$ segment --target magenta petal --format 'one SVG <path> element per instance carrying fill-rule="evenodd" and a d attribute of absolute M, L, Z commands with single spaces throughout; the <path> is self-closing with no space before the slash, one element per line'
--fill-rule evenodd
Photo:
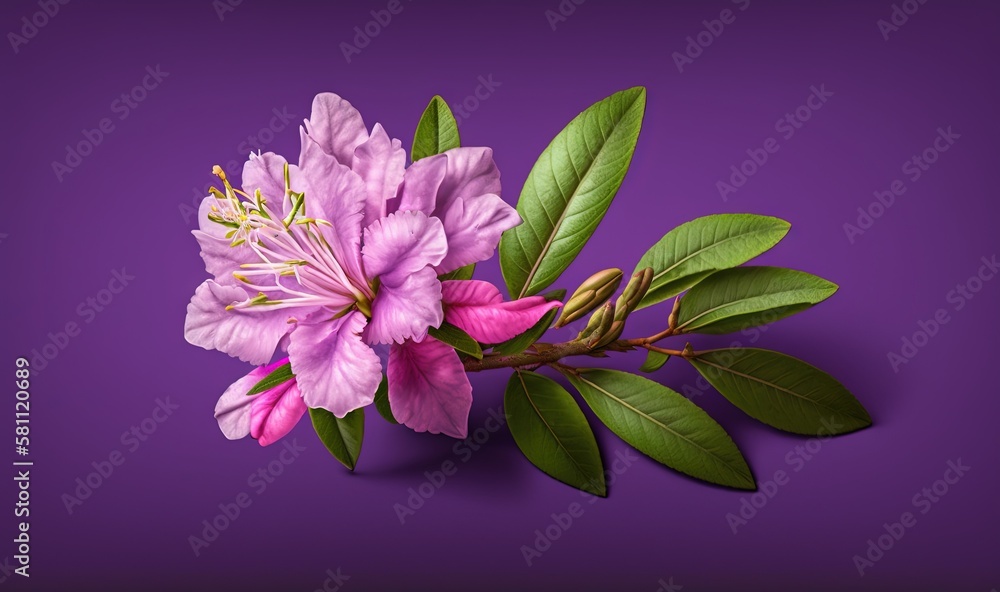
<path fill-rule="evenodd" d="M 368 139 L 368 133 L 360 113 L 347 101 L 332 93 L 319 93 L 313 100 L 310 118 L 305 123 L 306 133 L 326 154 L 331 155 L 341 164 L 350 165 L 356 148 Z M 299 164 L 304 168 L 309 159 L 303 144 L 303 152 L 300 156 Z"/>
<path fill-rule="evenodd" d="M 373 402 L 375 393 L 382 377 L 381 363 L 377 354 L 361 340 L 360 333 L 365 329 L 366 319 L 362 313 L 355 311 L 335 320 L 312 323 L 301 323 L 290 336 L 288 352 L 297 383 L 306 405 L 311 408 L 323 408 L 342 418 L 350 412 Z"/>
<path fill-rule="evenodd" d="M 362 178 L 367 188 L 367 198 L 363 226 L 367 226 L 378 219 L 387 215 L 386 205 L 388 200 L 395 197 L 396 191 L 403 179 L 405 166 L 406 155 L 399 140 L 390 139 L 380 124 L 376 124 L 368 140 L 356 148 L 351 169 Z"/>
<path fill-rule="evenodd" d="M 447 205 L 435 211 L 435 216 L 441 220 L 448 240 L 448 252 L 445 258 L 436 268 L 439 274 L 448 273 L 464 266 L 491 258 L 496 250 L 503 232 L 520 224 L 521 219 L 516 210 L 495 194 L 484 194 L 478 196 L 454 199 Z"/>
<path fill-rule="evenodd" d="M 540 295 L 507 302 L 502 302 L 502 296 L 497 288 L 488 282 L 473 280 L 453 280 L 442 282 L 442 293 L 446 321 L 462 329 L 476 340 L 483 343 L 500 343 L 516 336 L 530 329 L 549 311 L 562 305 L 557 301 L 547 301 Z"/>
<path fill-rule="evenodd" d="M 227 306 L 247 300 L 247 294 L 242 288 L 222 285 L 209 279 L 200 285 L 188 306 L 185 324 L 185 338 L 189 343 L 208 349 L 214 349 L 253 364 L 260 365 L 267 363 L 271 358 L 279 341 L 290 329 L 287 313 L 281 310 L 269 310 L 265 307 L 238 308 L 227 310 Z"/>
<path fill-rule="evenodd" d="M 298 422 L 305 413 L 307 409 L 295 381 L 293 380 L 282 384 L 253 398 L 250 413 L 250 435 L 257 440 L 261 446 L 270 445 L 286 435 Z"/>
<path fill-rule="evenodd" d="M 466 438 L 468 431 L 468 418 L 472 402 L 472 388 L 458 355 L 453 348 L 429 337 L 421 342 L 406 341 L 402 344 L 393 344 L 390 351 L 387 373 L 389 385 L 389 402 L 394 417 L 401 423 L 418 432 L 442 433 L 457 438 Z"/>

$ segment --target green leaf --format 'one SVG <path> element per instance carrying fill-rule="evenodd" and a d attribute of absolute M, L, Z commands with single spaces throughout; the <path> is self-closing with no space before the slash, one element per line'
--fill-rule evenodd
<path fill-rule="evenodd" d="M 595 437 L 583 413 L 572 396 L 556 382 L 540 374 L 526 371 L 515 371 L 508 382 L 504 398 L 504 406 L 510 430 L 519 448 L 534 465 L 559 481 L 602 497 L 607 496 L 603 465 Z"/>
<path fill-rule="evenodd" d="M 725 430 L 705 412 L 680 394 L 646 378 L 624 372 L 600 369 L 586 369 L 577 374 L 566 371 L 566 375 L 601 421 L 624 440 L 643 453 L 674 469 L 702 480 L 735 488 L 752 490 L 756 488 L 755 480 L 744 458 Z"/>
<path fill-rule="evenodd" d="M 640 371 L 650 373 L 660 369 L 670 359 L 670 355 L 655 351 L 649 350 L 643 364 L 640 368 Z"/>
<path fill-rule="evenodd" d="M 309 413 L 314 428 L 320 439 L 333 456 L 352 472 L 355 467 L 360 453 L 364 432 L 364 407 L 351 411 L 343 418 L 337 418 L 333 413 L 321 408 L 310 408 Z"/>
<path fill-rule="evenodd" d="M 849 433 L 871 425 L 871 418 L 865 409 L 847 389 L 828 374 L 798 359 L 773 351 L 751 348 L 738 349 L 724 349 L 700 352 L 689 360 L 708 382 L 736 406 L 759 421 L 784 431 L 811 436 Z"/>
<path fill-rule="evenodd" d="M 837 285 L 816 276 L 800 271 L 775 267 L 738 267 L 713 273 L 690 289 L 681 301 L 676 333 L 730 334 L 750 327 L 768 324 L 808 308 L 828 298 L 838 290 Z"/>
<path fill-rule="evenodd" d="M 650 288 L 638 307 L 643 308 L 672 297 L 696 284 L 714 271 L 738 266 L 768 250 L 780 241 L 788 232 L 791 224 L 778 218 L 748 214 L 718 214 L 699 218 L 681 225 L 669 232 L 647 251 L 636 266 L 636 272 L 651 266 L 655 272 Z"/>
<path fill-rule="evenodd" d="M 617 93 L 591 106 L 575 118 L 555 137 L 536 162 L 523 188 L 516 208 L 524 223 L 503 233 L 499 247 L 502 272 L 510 294 L 516 298 L 536 294 L 554 282 L 576 257 L 603 218 L 621 184 L 630 164 L 642 123 L 646 100 L 646 88 L 635 87 Z"/>
<path fill-rule="evenodd" d="M 460 138 L 457 123 L 453 114 L 447 104 L 441 96 L 435 95 L 427 106 L 418 123 L 414 137 L 411 153 L 412 162 L 415 162 L 425 157 L 435 155 L 460 146 Z"/>
<path fill-rule="evenodd" d="M 375 395 L 374 402 L 376 409 L 380 415 L 390 423 L 395 424 L 399 423 L 392 414 L 391 407 L 388 398 L 388 384 L 386 376 L 384 374 Z"/>
<path fill-rule="evenodd" d="M 483 353 L 480 344 L 460 328 L 444 321 L 440 328 L 429 327 L 428 331 L 429 335 L 438 340 L 451 346 L 458 351 L 469 355 L 477 359 L 482 359 Z"/>
<path fill-rule="evenodd" d="M 260 394 L 294 378 L 290 363 L 286 363 L 281 365 L 258 382 L 247 394 L 248 396 Z"/>
<path fill-rule="evenodd" d="M 476 264 L 473 263 L 439 276 L 439 279 L 443 281 L 448 280 L 468 280 L 472 279 L 475 270 Z"/>
<path fill-rule="evenodd" d="M 541 338 L 551 326 L 557 315 L 560 309 L 553 309 L 545 314 L 534 326 L 525 332 L 505 342 L 493 346 L 492 352 L 503 355 L 511 355 L 521 353 Z M 561 300 L 565 297 L 566 291 L 565 289 L 551 291 L 543 296 L 548 301 L 557 300 Z"/>

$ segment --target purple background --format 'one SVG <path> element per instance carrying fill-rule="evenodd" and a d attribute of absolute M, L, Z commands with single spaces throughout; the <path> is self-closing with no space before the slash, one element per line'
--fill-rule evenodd
<path fill-rule="evenodd" d="M 76 1 L 62 7 L 25 45 L 3 49 L 4 210 L 0 233 L 6 276 L 1 364 L 13 375 L 15 358 L 42 348 L 71 321 L 82 329 L 32 382 L 31 582 L 3 570 L 0 589 L 204 590 L 316 590 L 331 568 L 351 577 L 341 590 L 602 589 L 653 591 L 670 581 L 686 590 L 989 590 L 1000 585 L 996 360 L 1000 281 L 988 282 L 958 311 L 947 295 L 998 251 L 996 189 L 998 76 L 995 3 L 929 1 L 885 40 L 876 23 L 892 14 L 892 2 L 751 2 L 745 12 L 731 2 L 585 2 L 553 30 L 544 14 L 559 2 L 410 3 L 348 64 L 339 47 L 388 3 L 244 2 L 220 19 L 212 2 L 109 3 Z M 246 158 L 239 145 L 285 108 L 294 118 L 265 148 L 296 158 L 298 126 L 316 92 L 337 91 L 409 147 L 417 118 L 433 93 L 458 104 L 490 74 L 499 85 L 460 125 L 465 145 L 492 145 L 512 205 L 536 156 L 575 113 L 614 91 L 638 84 L 649 88 L 646 120 L 630 173 L 606 219 L 559 285 L 570 289 L 597 268 L 632 265 L 665 231 L 694 217 L 721 211 L 778 215 L 794 224 L 786 241 L 758 261 L 806 270 L 837 282 L 842 290 L 828 303 L 769 328 L 755 345 L 790 352 L 836 375 L 871 410 L 873 428 L 825 442 L 807 463 L 791 465 L 785 457 L 807 441 L 758 425 L 710 390 L 695 400 L 732 433 L 762 484 L 783 468 L 791 478 L 735 536 L 726 522 L 747 494 L 692 481 L 643 457 L 615 479 L 608 499 L 592 503 L 529 465 L 503 429 L 463 463 L 449 440 L 390 426 L 371 412 L 359 470 L 349 475 L 323 448 L 305 421 L 291 434 L 306 450 L 259 496 L 248 487 L 247 476 L 276 459 L 281 448 L 224 440 L 211 416 L 216 397 L 248 368 L 223 354 L 190 347 L 181 335 L 186 303 L 204 274 L 184 210 L 211 179 L 210 165 Z M 949 459 L 973 467 L 861 578 L 851 558 L 913 506 L 912 497 L 943 476 Z M 529 568 L 519 551 L 573 502 L 583 502 L 584 514 Z M 393 508 L 448 458 L 460 469 L 402 526 Z M 197 558 L 187 540 L 244 490 L 253 503 Z M 771 136 L 781 148 L 726 202 L 715 186 Z M 61 498 L 116 449 L 126 460 L 70 516 Z M 908 190 L 852 244 L 843 228 L 898 178 Z M 886 356 L 943 307 L 950 320 L 896 373 Z M 473 431 L 501 403 L 506 371 L 474 376 Z M 681 74 L 671 57 L 729 7 L 737 17 Z M 51 165 L 108 116 L 115 127 L 77 168 L 57 179 Z M 949 126 L 962 137 L 915 182 L 900 167 Z M 166 396 L 180 408 L 132 453 L 120 439 Z M 111 103 L 156 65 L 169 74 L 123 121 Z M 814 84 L 834 94 L 787 140 L 774 123 L 804 103 Z M 0 490 L 0 559 L 12 555 L 14 483 L 7 475 Z M 135 280 L 89 323 L 81 314 L 122 266 Z M 39 4 L 18 0 L 2 7 L 3 32 L 18 32 Z M 654 377 L 689 394 L 698 376 L 674 360 Z M 628 334 L 648 335 L 662 327 L 667 311 L 656 307 L 635 317 Z M 608 465 L 629 447 L 593 420 Z M 478 278 L 501 282 L 496 258 L 479 267 Z M 13 388 L 8 387 L 1 426 L 12 431 Z M 634 371 L 643 358 L 632 353 L 606 363 Z M 728 345 L 733 336 L 698 341 Z"/>

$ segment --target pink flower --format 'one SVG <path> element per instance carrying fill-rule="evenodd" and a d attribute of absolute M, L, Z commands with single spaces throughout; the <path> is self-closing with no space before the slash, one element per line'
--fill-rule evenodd
<path fill-rule="evenodd" d="M 285 382 L 257 395 L 247 396 L 248 392 L 259 382 L 274 370 L 288 361 L 286 358 L 267 366 L 258 367 L 231 385 L 218 401 L 215 410 L 215 416 L 224 435 L 230 439 L 238 439 L 250 435 L 263 446 L 273 443 L 288 433 L 305 413 L 307 409 L 295 380 Z"/>
<path fill-rule="evenodd" d="M 445 434 L 458 438 L 465 438 L 467 434 L 467 420 L 472 401 L 470 384 L 459 356 L 453 348 L 432 338 L 421 341 L 411 340 L 392 344 L 388 363 L 389 397 L 390 406 L 396 419 L 414 430 Z M 531 328 L 550 310 L 562 305 L 557 301 L 546 301 L 541 295 L 504 303 L 499 290 L 488 282 L 472 280 L 443 282 L 444 319 L 463 330 L 479 342 L 495 344 L 508 340 Z"/>
<path fill-rule="evenodd" d="M 185 336 L 189 343 L 223 352 L 256 365 L 266 365 L 279 347 L 286 351 L 296 381 L 239 405 L 236 394 L 268 367 L 258 368 L 229 388 L 220 401 L 222 430 L 230 437 L 255 436 L 264 445 L 284 435 L 308 407 L 326 409 L 339 417 L 371 403 L 383 373 L 372 344 L 393 344 L 388 367 L 391 407 L 401 422 L 416 430 L 464 437 L 472 391 L 456 352 L 427 336 L 428 327 L 438 327 L 446 318 L 475 336 L 513 336 L 531 326 L 554 305 L 538 297 L 504 304 L 496 288 L 482 282 L 445 282 L 444 292 L 438 276 L 493 255 L 503 231 L 521 223 L 516 211 L 500 199 L 499 173 L 487 148 L 456 148 L 405 168 L 405 151 L 377 123 L 369 135 L 359 113 L 340 97 L 327 93 L 317 96 L 301 134 L 302 146 L 298 167 L 271 153 L 252 155 L 243 170 L 243 191 L 235 190 L 218 170 L 227 191 L 214 193 L 202 202 L 196 235 L 207 270 L 214 277 L 197 288 L 186 315 Z M 449 287 L 453 283 L 479 286 L 465 290 Z"/>

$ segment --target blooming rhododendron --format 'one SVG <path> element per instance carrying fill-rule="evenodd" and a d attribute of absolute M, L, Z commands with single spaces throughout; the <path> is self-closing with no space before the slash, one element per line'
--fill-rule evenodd
<path fill-rule="evenodd" d="M 372 344 L 393 344 L 388 365 L 390 406 L 399 421 L 416 430 L 465 437 L 472 390 L 457 352 L 427 336 L 447 318 L 460 328 L 501 341 L 528 329 L 555 305 L 537 297 L 504 304 L 496 288 L 484 282 L 448 281 L 445 296 L 438 276 L 493 256 L 502 232 L 521 222 L 516 212 L 499 197 L 500 177 L 489 148 L 455 148 L 405 167 L 405 151 L 377 123 L 369 134 L 358 112 L 344 99 L 328 93 L 317 96 L 301 134 L 302 148 L 297 166 L 272 153 L 251 156 L 244 168 L 241 192 L 217 169 L 225 188 L 205 198 L 199 213 L 200 228 L 194 231 L 211 278 L 198 287 L 188 309 L 185 330 L 187 341 L 262 366 L 235 383 L 220 400 L 219 421 L 227 437 L 253 436 L 265 445 L 284 435 L 309 407 L 326 409 L 339 418 L 372 402 L 384 370 Z M 274 367 L 266 365 L 279 347 L 286 351 L 295 379 L 249 398 L 244 395 Z"/>

